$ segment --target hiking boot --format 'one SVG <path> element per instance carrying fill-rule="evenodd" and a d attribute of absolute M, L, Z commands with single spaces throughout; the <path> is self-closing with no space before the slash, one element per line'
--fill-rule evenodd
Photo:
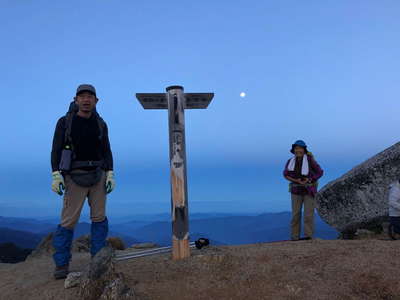
<path fill-rule="evenodd" d="M 67 276 L 69 272 L 69 265 L 65 265 L 63 266 L 56 266 L 56 268 L 54 272 L 54 277 L 56 280 L 61 279 L 65 279 Z"/>

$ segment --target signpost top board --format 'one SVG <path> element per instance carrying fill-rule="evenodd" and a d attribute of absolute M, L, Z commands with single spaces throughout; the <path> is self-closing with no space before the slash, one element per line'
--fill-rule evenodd
<path fill-rule="evenodd" d="M 168 109 L 167 97 L 165 93 L 137 93 L 136 96 L 139 101 L 144 109 Z M 207 108 L 213 98 L 214 94 L 212 93 L 184 93 L 185 102 L 184 107 L 186 109 L 203 109 Z"/>

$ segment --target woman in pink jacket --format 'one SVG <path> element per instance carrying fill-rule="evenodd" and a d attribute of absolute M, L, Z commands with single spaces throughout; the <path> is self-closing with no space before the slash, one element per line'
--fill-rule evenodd
<path fill-rule="evenodd" d="M 291 233 L 291 238 L 294 242 L 300 239 L 305 240 L 312 239 L 314 231 L 314 219 L 315 197 L 317 191 L 318 179 L 322 177 L 323 171 L 310 152 L 308 152 L 306 142 L 299 140 L 292 145 L 290 152 L 295 155 L 286 163 L 283 174 L 286 179 L 290 181 L 289 190 L 291 194 L 292 208 Z M 301 228 L 300 224 L 303 204 L 304 204 L 304 238 L 300 238 L 300 234 Z"/>

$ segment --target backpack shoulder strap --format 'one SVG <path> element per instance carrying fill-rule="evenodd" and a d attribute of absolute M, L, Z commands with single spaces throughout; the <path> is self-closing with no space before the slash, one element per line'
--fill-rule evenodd
<path fill-rule="evenodd" d="M 65 130 L 64 143 L 66 144 L 70 143 L 72 147 L 71 128 L 72 130 L 72 120 L 77 111 L 77 107 L 74 101 L 73 100 L 70 104 L 69 109 L 65 116 Z"/>
<path fill-rule="evenodd" d="M 70 103 L 69 109 L 65 116 L 65 130 L 64 143 L 68 145 L 69 143 L 72 148 L 72 137 L 71 139 L 72 123 L 73 117 L 74 117 L 78 110 L 78 108 L 74 101 Z M 94 112 L 98 124 L 99 130 L 99 139 L 102 140 L 103 138 L 106 125 L 105 121 L 103 120 L 96 110 Z"/>
<path fill-rule="evenodd" d="M 71 138 L 71 132 L 72 124 L 73 114 L 69 113 L 67 113 L 64 120 L 64 126 L 65 130 L 64 139 L 64 143 L 65 145 L 71 143 L 72 139 Z"/>
<path fill-rule="evenodd" d="M 102 140 L 103 138 L 106 125 L 106 124 L 102 117 L 96 112 L 96 117 L 99 129 L 99 140 Z"/>

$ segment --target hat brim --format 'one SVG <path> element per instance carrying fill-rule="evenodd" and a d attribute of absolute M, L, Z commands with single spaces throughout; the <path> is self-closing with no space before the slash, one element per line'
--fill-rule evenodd
<path fill-rule="evenodd" d="M 299 145 L 293 144 L 291 150 L 290 151 L 293 155 L 295 153 L 294 150 L 294 149 L 296 146 L 301 147 L 305 150 L 305 154 L 306 153 L 308 152 L 307 147 L 308 146 L 303 147 L 305 146 L 301 146 Z"/>
<path fill-rule="evenodd" d="M 85 92 L 87 92 L 95 96 L 96 96 L 96 93 L 91 90 L 85 90 L 87 89 L 83 90 L 80 90 L 80 91 L 76 93 L 76 97 L 77 96 Z"/>

